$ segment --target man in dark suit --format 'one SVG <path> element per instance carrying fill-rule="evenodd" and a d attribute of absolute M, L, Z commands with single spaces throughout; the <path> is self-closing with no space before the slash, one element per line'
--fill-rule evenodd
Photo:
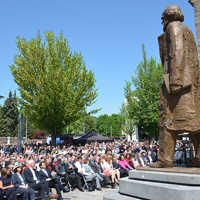
<path fill-rule="evenodd" d="M 35 200 L 35 194 L 33 189 L 29 187 L 27 183 L 23 174 L 21 174 L 22 168 L 22 166 L 20 165 L 16 165 L 18 166 L 15 166 L 14 170 L 14 174 L 12 174 L 12 182 L 15 187 L 16 194 L 17 193 L 19 193 L 23 195 L 23 199 L 26 200 Z"/>
<path fill-rule="evenodd" d="M 83 192 L 84 191 L 82 187 L 82 180 L 81 182 L 82 177 L 81 176 L 78 172 L 78 170 L 72 161 L 72 157 L 70 156 L 68 156 L 68 160 L 65 164 L 63 163 L 65 162 L 63 161 L 62 159 L 60 164 L 63 165 L 64 164 L 64 165 L 66 173 L 66 177 L 69 181 L 73 188 L 77 187 L 79 190 Z"/>
<path fill-rule="evenodd" d="M 89 164 L 92 169 L 95 173 L 99 174 L 99 176 L 103 178 L 103 181 L 100 182 L 103 182 L 104 186 L 108 186 L 106 185 L 110 184 L 111 180 L 110 181 L 110 176 L 106 175 L 103 174 L 103 169 L 101 165 L 100 164 L 100 159 L 97 155 L 97 157 L 93 158 L 91 163 L 90 161 Z"/>
<path fill-rule="evenodd" d="M 48 185 L 44 183 L 41 182 L 38 176 L 38 174 L 34 168 L 35 168 L 35 162 L 34 160 L 30 160 L 28 164 L 29 164 L 29 167 L 24 171 L 24 175 L 25 179 L 29 186 L 30 187 L 34 190 L 38 190 L 40 194 L 41 199 L 44 200 L 45 200 L 45 192 L 48 193 Z"/>
<path fill-rule="evenodd" d="M 53 179 L 53 178 L 49 170 L 46 166 L 46 163 L 45 162 L 41 162 L 39 166 L 40 166 L 40 171 L 38 172 L 39 176 L 41 182 L 47 183 L 49 188 L 55 188 L 58 195 L 58 200 L 62 200 L 63 199 L 62 196 L 61 192 L 62 186 L 57 179 Z"/>

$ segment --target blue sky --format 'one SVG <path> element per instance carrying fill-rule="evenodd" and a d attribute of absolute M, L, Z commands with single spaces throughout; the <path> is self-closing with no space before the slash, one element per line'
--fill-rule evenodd
<path fill-rule="evenodd" d="M 16 54 L 16 37 L 19 35 L 29 39 L 36 36 L 39 29 L 43 33 L 46 31 L 53 31 L 57 35 L 62 31 L 64 35 L 67 39 L 72 50 L 81 52 L 88 68 L 94 72 L 99 95 L 94 108 L 103 108 L 98 114 L 106 114 L 119 113 L 121 105 L 124 99 L 123 88 L 125 84 L 125 80 L 130 80 L 135 71 L 136 66 L 142 61 L 142 52 L 141 47 L 144 42 L 146 48 L 148 57 L 152 56 L 159 61 L 159 56 L 157 38 L 162 32 L 161 22 L 160 18 L 163 11 L 167 6 L 176 4 L 180 6 L 185 16 L 185 24 L 189 26 L 195 33 L 193 8 L 189 5 L 188 0 L 92 0 L 8 0 L 1 1 L 0 12 L 0 25 L 1 29 L 0 46 L 0 94 L 7 97 L 8 91 L 17 89 L 8 65 L 12 65 Z"/>

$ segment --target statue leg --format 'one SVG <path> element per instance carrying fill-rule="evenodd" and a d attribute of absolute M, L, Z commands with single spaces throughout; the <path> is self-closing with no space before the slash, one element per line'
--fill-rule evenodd
<path fill-rule="evenodd" d="M 194 147 L 195 152 L 195 156 L 193 160 L 193 163 L 194 167 L 200 167 L 200 136 L 197 134 L 192 134 L 192 140 Z"/>
<path fill-rule="evenodd" d="M 159 142 L 159 146 L 158 161 L 150 165 L 150 167 L 156 168 L 160 168 L 173 167 L 174 154 L 176 141 L 176 134 L 170 132 L 165 129 L 166 128 L 161 127 L 160 129 Z"/>

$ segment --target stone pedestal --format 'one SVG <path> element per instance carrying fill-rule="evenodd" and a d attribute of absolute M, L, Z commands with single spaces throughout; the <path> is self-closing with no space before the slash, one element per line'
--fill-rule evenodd
<path fill-rule="evenodd" d="M 188 173 L 180 173 L 180 170 L 175 169 L 168 172 L 166 168 L 166 170 L 159 171 L 158 169 L 148 171 L 148 169 L 142 170 L 134 170 L 129 173 L 129 177 L 120 179 L 120 184 L 119 191 L 113 192 L 105 193 L 104 200 L 112 200 L 116 199 L 123 200 L 132 200 L 136 199 L 153 200 L 194 200 L 200 200 L 200 175 L 194 173 L 194 170 L 190 170 L 193 172 L 191 174 L 189 173 L 190 169 L 184 169 Z"/>

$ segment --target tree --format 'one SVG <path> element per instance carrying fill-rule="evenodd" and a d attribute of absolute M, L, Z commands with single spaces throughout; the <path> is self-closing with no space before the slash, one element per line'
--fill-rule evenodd
<path fill-rule="evenodd" d="M 27 116 L 23 116 L 22 125 L 22 131 L 23 137 L 26 137 L 27 135 L 27 139 L 29 138 L 33 138 L 34 132 L 38 130 L 37 127 L 33 126 L 35 125 L 30 122 L 32 121 L 30 121 L 25 117 Z"/>
<path fill-rule="evenodd" d="M 102 115 L 100 115 L 96 120 L 96 130 L 103 135 L 108 136 L 110 136 L 112 130 L 112 136 L 121 136 L 121 131 L 122 119 L 120 115 L 118 114 L 113 114 L 110 116 L 106 114 Z"/>
<path fill-rule="evenodd" d="M 83 134 L 85 132 L 86 134 L 92 130 L 95 130 L 96 128 L 96 121 L 95 117 L 94 117 L 90 115 L 85 115 L 85 116 L 78 120 L 72 123 L 68 126 L 65 128 L 63 132 L 66 133 Z M 84 129 L 86 130 L 83 130 Z"/>
<path fill-rule="evenodd" d="M 99 133 L 103 135 L 107 136 L 109 135 L 110 127 L 111 123 L 110 125 L 110 120 L 108 115 L 106 114 L 102 115 L 101 115 L 97 118 L 96 123 L 96 128 Z"/>
<path fill-rule="evenodd" d="M 124 132 L 132 137 L 134 133 L 136 126 L 136 122 L 131 118 L 127 109 L 127 100 L 124 104 L 123 102 L 120 112 L 122 120 L 122 129 Z"/>
<path fill-rule="evenodd" d="M 132 82 L 127 81 L 124 90 L 125 97 L 127 101 L 127 109 L 129 117 L 134 120 L 139 127 L 143 129 L 144 133 L 151 136 L 158 134 L 158 110 L 160 95 L 160 89 L 162 82 L 162 64 L 158 63 L 152 58 L 149 60 L 147 60 L 144 44 L 142 48 L 143 52 L 143 60 L 137 67 L 136 71 L 136 75 L 132 77 Z M 134 89 L 131 89 L 133 85 Z"/>
<path fill-rule="evenodd" d="M 112 130 L 112 136 L 118 137 L 122 135 L 121 134 L 122 129 L 121 131 L 122 125 L 122 119 L 120 114 L 112 114 L 110 117 L 111 124 L 110 129 L 110 133 Z"/>
<path fill-rule="evenodd" d="M 10 90 L 8 98 L 6 99 L 2 108 L 1 109 L 1 120 L 0 124 L 1 128 L 1 134 L 5 136 L 16 136 L 17 134 L 18 116 L 19 115 L 18 106 L 17 100 L 16 93 L 12 94 L 12 93 Z"/>
<path fill-rule="evenodd" d="M 56 135 L 60 134 L 63 128 L 73 122 L 81 118 L 85 112 L 87 107 L 91 106 L 94 103 L 97 96 L 97 91 L 95 88 L 95 81 L 93 72 L 86 69 L 86 66 L 80 53 L 72 52 L 66 40 L 61 33 L 58 38 L 55 38 L 54 33 L 50 32 L 45 32 L 44 42 L 39 32 L 36 39 L 34 38 L 28 41 L 24 38 L 17 37 L 17 43 L 18 53 L 15 57 L 15 63 L 10 67 L 16 83 L 18 84 L 20 93 L 22 98 L 22 109 L 27 117 L 40 129 L 45 130 L 51 134 L 53 144 L 55 144 Z"/>
<path fill-rule="evenodd" d="M 198 44 L 198 56 L 200 61 L 200 0 L 189 0 L 189 3 L 194 7 L 195 19 L 196 33 Z"/>
<path fill-rule="evenodd" d="M 83 124 L 85 127 L 85 133 L 87 133 L 91 131 L 96 129 L 96 121 L 95 117 L 94 117 L 90 115 L 86 115 L 83 119 L 83 123 L 85 124 Z"/>

